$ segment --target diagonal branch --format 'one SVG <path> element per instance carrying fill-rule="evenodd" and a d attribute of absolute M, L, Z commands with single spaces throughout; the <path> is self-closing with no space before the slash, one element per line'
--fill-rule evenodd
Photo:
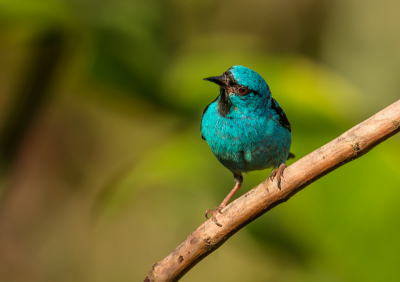
<path fill-rule="evenodd" d="M 278 189 L 275 182 L 266 180 L 227 206 L 217 218 L 223 227 L 219 227 L 209 219 L 199 227 L 169 255 L 158 263 L 154 264 L 144 282 L 163 281 L 177 281 L 187 272 L 201 260 L 219 247 L 228 239 L 247 224 L 279 204 L 286 201 L 299 191 L 318 179 L 339 167 L 363 155 L 379 144 L 400 131 L 400 100 L 394 103 L 363 122 L 357 125 L 332 141 L 299 160 L 287 168 L 282 183 L 282 190 Z"/>

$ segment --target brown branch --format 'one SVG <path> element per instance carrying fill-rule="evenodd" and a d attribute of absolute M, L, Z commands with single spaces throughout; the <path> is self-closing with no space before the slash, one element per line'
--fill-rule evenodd
<path fill-rule="evenodd" d="M 275 182 L 266 180 L 227 206 L 217 218 L 223 227 L 219 227 L 209 219 L 199 227 L 169 255 L 158 263 L 154 264 L 144 282 L 163 281 L 177 281 L 187 272 L 201 260 L 219 247 L 228 239 L 243 227 L 269 210 L 281 203 L 286 201 L 292 196 L 313 182 L 339 167 L 363 155 L 382 142 L 400 131 L 400 100 L 394 103 L 365 121 L 359 124 L 332 141 L 299 160 L 286 169 L 282 183 L 282 190 L 278 189 Z"/>

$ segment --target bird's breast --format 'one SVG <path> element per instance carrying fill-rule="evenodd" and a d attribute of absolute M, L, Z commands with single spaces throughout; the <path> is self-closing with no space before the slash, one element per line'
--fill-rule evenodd
<path fill-rule="evenodd" d="M 223 117 L 219 114 L 216 103 L 212 104 L 204 115 L 201 126 L 201 130 L 211 149 L 220 162 L 233 172 L 238 171 L 242 172 L 262 169 L 275 166 L 285 161 L 289 152 L 291 141 L 290 132 L 281 126 L 267 114 L 251 117 L 241 114 L 235 114 L 236 111 L 232 111 L 229 115 Z"/>

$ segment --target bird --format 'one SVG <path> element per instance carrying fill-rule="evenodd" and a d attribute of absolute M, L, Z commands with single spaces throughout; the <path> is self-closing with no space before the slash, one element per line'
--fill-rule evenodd
<path fill-rule="evenodd" d="M 215 210 L 206 210 L 205 215 L 208 220 L 208 214 L 212 214 L 212 220 L 217 226 L 222 226 L 217 220 L 217 214 L 222 212 L 230 200 L 242 185 L 243 181 L 242 173 L 269 168 L 277 168 L 271 172 L 269 178 L 272 182 L 276 177 L 278 189 L 281 189 L 281 182 L 286 165 L 286 160 L 295 156 L 290 152 L 291 142 L 291 126 L 285 113 L 276 100 L 272 98 L 270 88 L 263 78 L 256 72 L 246 67 L 239 65 L 235 65 L 219 76 L 204 78 L 204 80 L 212 82 L 219 86 L 219 94 L 215 100 L 205 107 L 201 120 L 201 136 L 208 144 L 211 150 L 220 163 L 233 173 L 235 186 Z"/>

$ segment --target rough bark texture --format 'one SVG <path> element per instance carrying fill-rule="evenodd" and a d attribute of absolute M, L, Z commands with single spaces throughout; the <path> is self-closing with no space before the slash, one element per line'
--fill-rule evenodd
<path fill-rule="evenodd" d="M 276 183 L 266 180 L 233 202 L 222 210 L 222 214 L 217 215 L 218 222 L 222 224 L 221 228 L 209 219 L 199 227 L 169 255 L 158 263 L 154 264 L 144 282 L 163 281 L 178 281 L 181 277 L 201 260 L 215 250 L 244 226 L 279 204 L 286 201 L 292 196 L 316 180 L 337 168 L 361 156 L 382 142 L 400 131 L 400 100 L 394 103 L 365 121 L 359 124 L 332 141 L 294 163 L 285 170 L 281 185 L 281 191 L 277 188 Z"/>

